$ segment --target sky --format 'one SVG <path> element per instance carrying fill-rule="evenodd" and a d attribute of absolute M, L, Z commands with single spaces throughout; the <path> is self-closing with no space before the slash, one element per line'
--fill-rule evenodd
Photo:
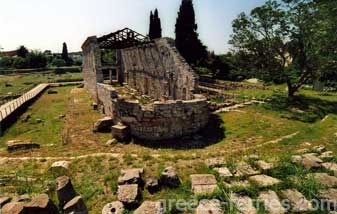
<path fill-rule="evenodd" d="M 82 44 L 87 37 L 95 35 L 100 36 L 128 27 L 144 35 L 148 34 L 149 16 L 150 11 L 158 8 L 163 30 L 163 36 L 175 38 L 174 31 L 177 14 L 181 0 L 0 0 L 0 46 L 4 51 L 14 50 L 21 45 L 25 45 L 27 48 L 41 51 L 48 50 L 55 52 L 61 52 L 63 42 L 67 43 L 69 51 L 80 51 Z M 248 12 L 252 9 L 264 3 L 265 0 L 194 0 L 194 5 L 200 38 L 210 51 L 214 51 L 219 54 L 227 52 L 230 47 L 228 44 L 232 30 L 231 24 L 240 12 Z"/>

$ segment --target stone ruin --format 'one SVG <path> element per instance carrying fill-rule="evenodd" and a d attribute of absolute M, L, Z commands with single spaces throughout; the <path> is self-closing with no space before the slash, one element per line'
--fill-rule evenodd
<path fill-rule="evenodd" d="M 127 131 L 133 136 L 141 139 L 154 140 L 170 139 L 194 133 L 205 127 L 208 122 L 209 114 L 206 97 L 196 93 L 199 78 L 178 52 L 172 39 L 166 38 L 151 40 L 129 29 L 124 29 L 99 38 L 95 36 L 88 38 L 82 46 L 84 57 L 83 74 L 85 85 L 91 96 L 100 107 L 105 115 L 113 118 L 114 125 L 111 131 L 118 133 Z M 115 64 L 107 64 L 102 62 L 102 50 L 114 50 L 116 54 Z"/>

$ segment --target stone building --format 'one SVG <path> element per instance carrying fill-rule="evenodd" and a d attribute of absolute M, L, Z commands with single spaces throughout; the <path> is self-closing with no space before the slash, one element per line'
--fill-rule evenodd
<path fill-rule="evenodd" d="M 114 118 L 115 124 L 123 124 L 128 127 L 132 135 L 139 138 L 151 140 L 157 140 L 173 138 L 194 133 L 201 129 L 207 124 L 209 115 L 206 98 L 200 94 L 196 94 L 196 90 L 198 83 L 198 77 L 178 52 L 172 39 L 164 38 L 151 41 L 145 37 L 129 29 L 124 29 L 99 38 L 94 36 L 87 39 L 82 46 L 84 58 L 83 73 L 86 88 L 94 100 L 101 106 L 105 114 Z M 111 49 L 116 50 L 116 64 L 107 66 L 103 64 L 101 55 L 102 50 Z"/>

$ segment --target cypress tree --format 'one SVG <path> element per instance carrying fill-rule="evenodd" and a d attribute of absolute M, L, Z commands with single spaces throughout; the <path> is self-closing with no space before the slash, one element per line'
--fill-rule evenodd
<path fill-rule="evenodd" d="M 154 16 L 152 11 L 151 10 L 150 17 L 150 22 L 149 31 L 149 35 L 150 39 L 154 39 Z"/>
<path fill-rule="evenodd" d="M 150 20 L 149 35 L 150 39 L 154 39 L 161 38 L 162 36 L 161 21 L 159 17 L 159 14 L 157 9 L 155 9 L 154 15 L 152 11 L 151 10 L 150 16 Z"/>
<path fill-rule="evenodd" d="M 197 29 L 198 27 L 196 23 L 195 17 L 195 13 L 192 0 L 182 0 L 182 4 L 181 4 L 176 23 L 176 27 L 175 31 L 176 35 L 176 46 L 180 53 L 186 60 L 190 64 L 195 65 L 199 65 L 205 60 L 206 60 L 208 55 L 206 47 L 202 43 L 198 37 Z"/>
<path fill-rule="evenodd" d="M 154 38 L 161 38 L 162 36 L 161 20 L 160 20 L 158 11 L 159 10 L 155 9 L 153 21 L 154 23 Z"/>
<path fill-rule="evenodd" d="M 63 45 L 62 54 L 62 56 L 61 56 L 63 60 L 67 63 L 69 62 L 69 58 L 68 53 L 67 45 L 64 41 Z"/>

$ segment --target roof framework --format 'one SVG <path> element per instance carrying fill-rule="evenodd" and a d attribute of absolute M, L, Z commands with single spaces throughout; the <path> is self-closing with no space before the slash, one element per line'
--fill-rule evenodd
<path fill-rule="evenodd" d="M 105 49 L 122 49 L 135 46 L 149 42 L 150 40 L 149 38 L 132 30 L 128 28 L 124 28 L 124 29 L 117 31 L 101 37 L 97 39 L 100 48 Z"/>

